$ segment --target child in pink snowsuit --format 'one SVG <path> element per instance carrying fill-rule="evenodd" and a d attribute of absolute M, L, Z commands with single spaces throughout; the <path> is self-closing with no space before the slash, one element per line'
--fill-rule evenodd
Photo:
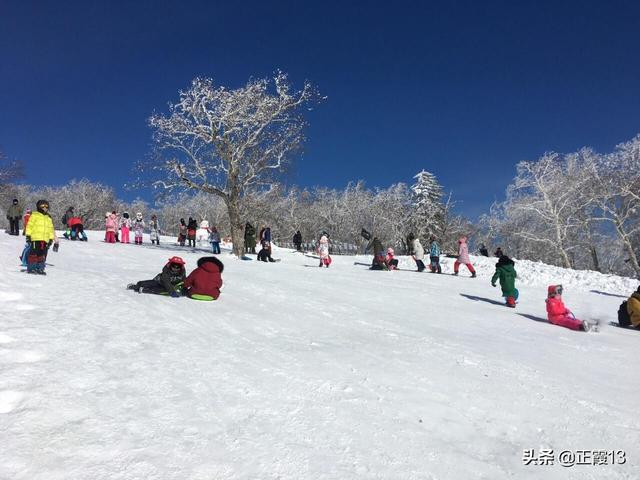
<path fill-rule="evenodd" d="M 566 308 L 561 297 L 563 289 L 561 285 L 552 285 L 548 287 L 548 297 L 546 301 L 546 307 L 548 319 L 550 323 L 568 328 L 574 330 L 588 330 L 585 326 L 585 322 L 575 318 L 570 310 Z"/>
<path fill-rule="evenodd" d="M 476 273 L 474 268 L 470 261 L 467 242 L 467 238 L 463 236 L 458 240 L 459 246 L 458 257 L 454 263 L 454 275 L 458 275 L 460 263 L 466 265 L 469 270 L 474 278 L 476 277 Z"/>
<path fill-rule="evenodd" d="M 116 239 L 115 234 L 118 228 L 117 220 L 115 214 L 111 213 L 107 213 L 105 220 L 105 226 L 106 230 L 105 241 L 108 243 L 115 243 Z"/>
<path fill-rule="evenodd" d="M 319 244 L 317 249 L 320 259 L 319 267 L 324 266 L 328 268 L 331 263 L 331 258 L 329 254 L 329 244 L 328 239 L 326 235 L 322 235 L 319 241 Z"/>
<path fill-rule="evenodd" d="M 389 270 L 394 270 L 398 268 L 398 260 L 394 258 L 395 253 L 393 248 L 389 247 L 387 250 L 387 254 L 385 257 L 385 262 Z"/>

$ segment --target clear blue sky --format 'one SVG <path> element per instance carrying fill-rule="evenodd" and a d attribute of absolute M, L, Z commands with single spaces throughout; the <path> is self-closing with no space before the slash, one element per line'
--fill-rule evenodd
<path fill-rule="evenodd" d="M 629 1 L 524 2 L 504 1 L 375 2 L 225 1 L 103 1 L 30 2 L 0 1 L 0 145 L 10 157 L 24 160 L 30 184 L 60 184 L 70 179 L 84 177 L 113 185 L 124 199 L 137 196 L 121 187 L 132 178 L 131 165 L 149 152 L 151 132 L 146 122 L 153 110 L 163 110 L 195 76 L 208 76 L 231 88 L 242 85 L 250 76 L 265 77 L 278 68 L 289 73 L 292 81 L 299 86 L 305 78 L 313 82 L 328 99 L 307 116 L 311 124 L 304 157 L 297 162 L 291 180 L 300 185 L 344 186 L 350 180 L 364 179 L 368 185 L 385 187 L 399 181 L 412 182 L 412 176 L 423 168 L 435 173 L 460 202 L 459 210 L 473 217 L 485 210 L 495 198 L 501 198 L 519 160 L 536 158 L 546 150 L 571 151 L 587 144 L 604 151 L 640 132 L 640 3 Z"/>

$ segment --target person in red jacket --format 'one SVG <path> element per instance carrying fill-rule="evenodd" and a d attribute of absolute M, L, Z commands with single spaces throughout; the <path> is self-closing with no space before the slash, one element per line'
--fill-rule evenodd
<path fill-rule="evenodd" d="M 591 328 L 588 322 L 577 319 L 569 309 L 564 304 L 562 300 L 562 295 L 563 289 L 562 285 L 550 285 L 548 288 L 548 297 L 546 301 L 546 307 L 548 319 L 550 323 L 568 328 L 574 330 L 582 330 L 587 331 Z"/>
<path fill-rule="evenodd" d="M 26 234 L 26 230 L 29 219 L 31 215 L 31 211 L 30 209 L 26 209 L 25 215 L 23 217 L 23 226 L 24 224 L 22 235 L 25 236 Z"/>
<path fill-rule="evenodd" d="M 199 259 L 197 263 L 198 267 L 193 271 L 189 275 L 184 282 L 183 291 L 185 295 L 191 298 L 201 300 L 215 300 L 219 297 L 223 282 L 221 273 L 222 274 L 224 267 L 221 261 L 215 257 L 203 257 Z"/>

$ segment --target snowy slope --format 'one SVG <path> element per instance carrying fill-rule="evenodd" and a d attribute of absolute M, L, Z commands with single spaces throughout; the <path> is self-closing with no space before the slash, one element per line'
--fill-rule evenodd
<path fill-rule="evenodd" d="M 274 264 L 235 260 L 223 252 L 225 288 L 219 301 L 212 303 L 136 294 L 123 288 L 128 282 L 154 277 L 169 256 L 181 252 L 189 271 L 202 253 L 167 245 L 160 247 L 62 241 L 60 252 L 50 254 L 46 278 L 21 273 L 17 260 L 23 239 L 1 235 L 0 244 L 0 478 L 20 480 L 103 479 L 451 479 L 489 478 L 628 479 L 640 478 L 640 419 L 637 406 L 640 395 L 640 332 L 608 326 L 624 296 L 637 287 L 633 280 L 566 271 L 528 262 L 518 262 L 520 302 L 516 311 L 501 306 L 500 291 L 489 286 L 494 260 L 479 258 L 479 279 L 412 272 L 373 272 L 353 263 L 367 257 L 335 257 L 330 269 L 318 269 L 316 260 L 281 249 L 273 255 L 283 260 Z M 572 467 L 522 465 L 524 448 L 627 450 L 627 464 Z M 604 321 L 600 333 L 575 332 L 545 323 L 546 282 L 564 283 L 566 304 L 579 316 Z"/>

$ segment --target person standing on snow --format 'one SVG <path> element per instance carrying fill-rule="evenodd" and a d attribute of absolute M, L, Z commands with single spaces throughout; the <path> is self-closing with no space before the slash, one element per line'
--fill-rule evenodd
<path fill-rule="evenodd" d="M 325 266 L 328 268 L 331 263 L 331 258 L 329 254 L 329 241 L 327 235 L 323 234 L 320 239 L 318 245 L 317 252 L 320 258 L 319 267 Z"/>
<path fill-rule="evenodd" d="M 126 244 L 130 243 L 130 238 L 131 220 L 128 212 L 123 212 L 122 217 L 120 220 L 121 239 L 121 243 Z"/>
<path fill-rule="evenodd" d="M 185 246 L 185 243 L 187 239 L 188 231 L 187 225 L 184 218 L 180 219 L 179 229 L 178 242 L 180 246 Z"/>
<path fill-rule="evenodd" d="M 507 255 L 502 255 L 499 259 L 496 265 L 496 271 L 491 280 L 491 284 L 494 288 L 496 285 L 496 281 L 500 281 L 502 291 L 502 295 L 506 300 L 506 304 L 508 307 L 515 308 L 519 293 L 515 286 L 515 280 L 517 276 L 513 261 Z"/>
<path fill-rule="evenodd" d="M 430 238 L 430 269 L 431 273 L 437 273 L 441 275 L 442 271 L 440 263 L 440 257 L 439 259 L 441 253 L 440 248 L 436 240 L 436 237 L 432 235 Z"/>
<path fill-rule="evenodd" d="M 6 217 L 9 221 L 10 227 L 9 235 L 16 235 L 16 236 L 20 234 L 20 228 L 19 224 L 23 214 L 23 208 L 19 203 L 18 199 L 14 198 L 11 205 L 7 210 Z"/>
<path fill-rule="evenodd" d="M 155 243 L 159 246 L 160 244 L 160 228 L 158 220 L 155 214 L 151 216 L 151 220 L 149 224 L 150 233 L 150 237 L 152 245 Z"/>
<path fill-rule="evenodd" d="M 27 257 L 27 273 L 45 275 L 45 263 L 47 250 L 52 244 L 55 238 L 55 233 L 52 219 L 49 214 L 49 202 L 45 200 L 39 200 L 36 205 L 37 211 L 32 213 L 26 229 L 26 240 L 30 245 Z"/>
<path fill-rule="evenodd" d="M 132 226 L 134 233 L 134 240 L 135 244 L 140 245 L 142 244 L 144 228 L 145 228 L 145 223 L 143 219 L 143 216 L 141 212 L 136 212 L 136 218 L 133 222 Z"/>
<path fill-rule="evenodd" d="M 116 243 L 115 233 L 118 228 L 116 217 L 114 213 L 107 212 L 105 215 L 105 230 L 106 228 L 105 237 L 105 243 Z"/>
<path fill-rule="evenodd" d="M 548 288 L 548 297 L 546 301 L 546 309 L 549 322 L 555 325 L 562 326 L 574 330 L 590 331 L 590 326 L 588 322 L 579 320 L 573 314 L 564 304 L 562 298 L 563 289 L 562 285 L 550 285 Z"/>
<path fill-rule="evenodd" d="M 256 242 L 256 232 L 254 227 L 248 222 L 246 222 L 245 227 L 244 235 L 245 247 L 245 253 L 251 253 L 255 254 Z"/>
<path fill-rule="evenodd" d="M 300 231 L 298 230 L 293 236 L 293 242 L 294 246 L 296 249 L 296 251 L 302 251 L 302 236 Z"/>
<path fill-rule="evenodd" d="M 474 268 L 470 261 L 467 242 L 467 237 L 463 236 L 458 240 L 459 248 L 458 253 L 458 257 L 454 263 L 454 275 L 458 275 L 459 268 L 460 264 L 465 264 L 471 273 L 471 277 L 474 278 L 476 277 L 476 273 Z"/>
<path fill-rule="evenodd" d="M 26 233 L 25 233 L 28 222 L 31 215 L 31 209 L 27 208 L 25 213 L 23 217 L 23 230 L 22 235 L 26 237 Z"/>
<path fill-rule="evenodd" d="M 198 227 L 197 222 L 191 217 L 189 217 L 187 227 L 187 232 L 188 246 L 194 248 L 195 248 L 196 244 L 196 234 Z"/>
<path fill-rule="evenodd" d="M 425 266 L 423 261 L 424 259 L 424 249 L 419 239 L 420 238 L 414 238 L 412 242 L 411 251 L 413 252 L 412 256 L 416 263 L 419 272 L 425 271 Z"/>
<path fill-rule="evenodd" d="M 221 253 L 220 248 L 220 240 L 221 242 L 220 234 L 218 231 L 216 226 L 212 226 L 210 231 L 209 234 L 209 242 L 211 245 L 213 254 L 219 254 Z"/>
<path fill-rule="evenodd" d="M 381 242 L 376 235 L 374 236 L 366 247 L 365 252 L 372 251 L 373 257 L 372 264 L 370 268 L 372 270 L 386 270 L 387 268 L 385 261 L 384 248 Z"/>

